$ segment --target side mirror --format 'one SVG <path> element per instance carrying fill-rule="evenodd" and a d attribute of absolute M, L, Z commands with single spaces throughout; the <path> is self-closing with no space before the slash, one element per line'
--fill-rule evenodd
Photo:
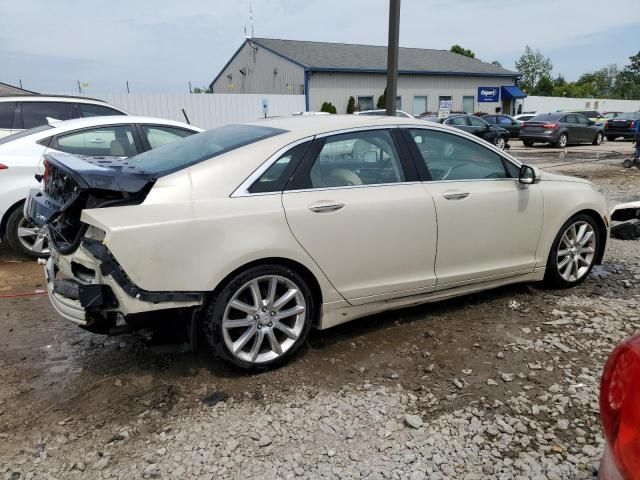
<path fill-rule="evenodd" d="M 540 179 L 540 174 L 538 169 L 529 165 L 523 164 L 520 169 L 519 176 L 519 184 L 526 185 L 539 183 Z"/>

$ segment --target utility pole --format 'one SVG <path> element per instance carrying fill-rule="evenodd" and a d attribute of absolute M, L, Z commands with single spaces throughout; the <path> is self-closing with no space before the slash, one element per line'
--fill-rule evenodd
<path fill-rule="evenodd" d="M 78 80 L 77 79 L 78 92 L 81 96 L 82 93 L 82 90 L 80 81 Z"/>
<path fill-rule="evenodd" d="M 129 83 L 127 79 L 126 83 L 126 87 L 128 95 L 130 92 Z"/>
<path fill-rule="evenodd" d="M 190 81 L 188 82 L 189 86 L 189 93 L 193 93 L 192 89 L 192 85 Z"/>
<path fill-rule="evenodd" d="M 399 45 L 400 2 L 400 0 L 390 0 L 389 17 L 388 55 L 387 68 L 386 108 L 386 115 L 391 116 L 395 116 L 397 91 L 398 61 Z"/>
<path fill-rule="evenodd" d="M 21 89 L 23 88 L 22 80 L 20 78 L 19 80 L 19 84 Z"/>

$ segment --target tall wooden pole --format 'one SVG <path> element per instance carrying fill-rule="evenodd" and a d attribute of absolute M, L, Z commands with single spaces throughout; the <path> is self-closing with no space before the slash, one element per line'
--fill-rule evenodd
<path fill-rule="evenodd" d="M 398 67 L 399 39 L 400 7 L 400 0 L 390 0 L 389 17 L 388 55 L 387 68 L 386 108 L 386 115 L 391 116 L 395 116 L 396 110 L 397 85 Z"/>

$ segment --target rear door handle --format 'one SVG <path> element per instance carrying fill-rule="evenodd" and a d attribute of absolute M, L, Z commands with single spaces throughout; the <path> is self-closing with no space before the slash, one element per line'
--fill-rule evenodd
<path fill-rule="evenodd" d="M 320 201 L 309 205 L 308 209 L 313 212 L 318 213 L 330 212 L 339 210 L 343 208 L 345 204 L 341 202 L 329 201 Z"/>
<path fill-rule="evenodd" d="M 469 196 L 469 192 L 449 192 L 443 194 L 443 197 L 448 200 L 458 200 L 463 199 Z"/>

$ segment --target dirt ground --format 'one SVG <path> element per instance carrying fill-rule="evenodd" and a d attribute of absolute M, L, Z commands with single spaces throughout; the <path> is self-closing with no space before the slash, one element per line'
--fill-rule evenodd
<path fill-rule="evenodd" d="M 569 292 L 546 290 L 537 285 L 516 285 L 442 302 L 373 316 L 325 331 L 314 331 L 302 353 L 284 368 L 258 375 L 243 375 L 211 360 L 206 351 L 182 354 L 176 346 L 162 345 L 147 331 L 115 337 L 98 336 L 84 331 L 58 317 L 43 294 L 43 266 L 14 254 L 4 244 L 0 248 L 0 475 L 16 480 L 26 472 L 36 471 L 35 478 L 47 477 L 45 468 L 30 466 L 33 458 L 42 458 L 39 446 L 62 434 L 68 441 L 65 448 L 83 451 L 101 447 L 84 443 L 84 435 L 108 444 L 116 426 L 132 422 L 151 409 L 159 412 L 160 418 L 186 416 L 204 401 L 230 399 L 237 404 L 261 405 L 274 401 L 285 402 L 303 390 L 312 396 L 344 391 L 363 383 L 382 386 L 402 385 L 403 390 L 440 399 L 425 410 L 424 421 L 454 411 L 479 398 L 507 403 L 519 382 L 493 385 L 488 380 L 498 378 L 506 365 L 495 353 L 537 333 L 542 336 L 556 327 L 544 324 Z M 526 149 L 514 141 L 511 153 L 522 160 L 556 172 L 588 178 L 604 189 L 614 203 L 640 199 L 640 170 L 621 168 L 622 157 L 631 151 L 631 144 L 619 142 L 598 147 L 573 147 L 564 152 L 544 147 Z M 589 280 L 569 293 L 577 299 L 608 298 L 637 299 L 639 292 L 636 272 L 626 265 L 637 255 L 629 250 L 631 242 L 613 241 L 613 249 L 604 265 L 597 267 Z M 562 383 L 567 373 L 560 367 L 532 375 L 531 365 L 552 365 L 554 354 L 541 349 L 509 348 L 509 371 L 518 379 L 526 379 L 535 391 L 546 392 L 552 385 Z M 138 433 L 140 439 L 153 436 L 159 424 L 145 424 Z M 574 363 L 586 362 L 591 353 L 578 350 L 570 356 Z M 452 382 L 455 378 L 464 384 L 464 393 Z M 121 462 L 132 461 L 123 450 Z M 99 477 L 97 470 L 84 478 Z M 608 345 L 598 355 L 603 359 Z M 51 478 L 67 477 L 59 472 Z"/>

